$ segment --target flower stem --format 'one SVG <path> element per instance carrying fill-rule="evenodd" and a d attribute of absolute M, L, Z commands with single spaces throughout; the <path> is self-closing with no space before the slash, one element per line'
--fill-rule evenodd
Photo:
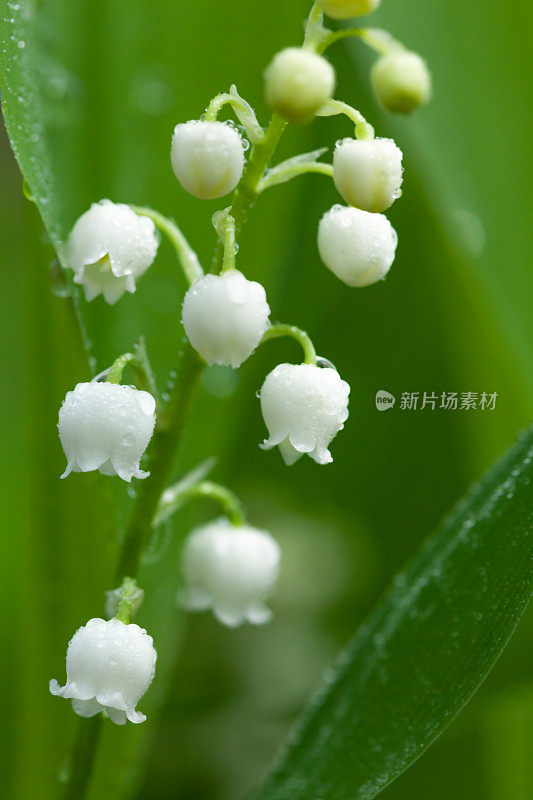
<path fill-rule="evenodd" d="M 221 273 L 236 269 L 235 268 L 236 243 L 235 230 L 235 221 L 233 217 L 228 214 L 225 221 L 224 228 L 223 244 L 224 250 Z"/>
<path fill-rule="evenodd" d="M 203 116 L 204 121 L 216 121 L 220 111 L 225 104 L 230 104 L 235 114 L 244 128 L 248 137 L 252 143 L 259 141 L 264 137 L 264 131 L 257 119 L 254 111 L 248 102 L 238 94 L 236 86 L 232 85 L 229 93 L 221 93 L 212 99 Z"/>
<path fill-rule="evenodd" d="M 159 393 L 147 354 L 144 340 L 142 337 L 137 344 L 133 353 L 126 353 L 117 358 L 109 369 L 104 371 L 101 375 L 107 374 L 106 381 L 110 383 L 120 384 L 124 368 L 129 365 L 132 369 L 135 375 L 136 381 L 140 388 L 151 393 L 156 401 L 159 409 L 161 404 Z"/>
<path fill-rule="evenodd" d="M 160 501 L 154 520 L 154 525 L 162 523 L 183 506 L 189 500 L 197 498 L 211 499 L 220 505 L 228 518 L 233 525 L 239 526 L 245 524 L 245 516 L 242 504 L 237 495 L 226 487 L 210 481 L 205 480 L 192 485 L 184 487 L 179 483 L 165 491 Z"/>
<path fill-rule="evenodd" d="M 144 337 L 140 337 L 134 349 L 135 360 L 130 364 L 134 372 L 137 386 L 141 389 L 150 392 L 156 400 L 158 410 L 161 405 L 161 400 L 159 391 L 147 352 Z"/>
<path fill-rule="evenodd" d="M 187 416 L 204 363 L 188 342 L 184 346 L 174 390 L 153 437 L 150 453 L 150 478 L 140 483 L 137 496 L 123 539 L 116 574 L 118 585 L 127 575 L 134 580 L 138 574 L 142 555 L 148 539 L 159 502 L 171 474 Z M 287 124 L 280 116 L 274 113 L 263 138 L 254 144 L 241 180 L 234 193 L 232 205 L 228 212 L 234 219 L 236 233 L 242 229 L 259 193 L 258 188 Z M 73 753 L 71 772 L 64 800 L 83 800 L 87 790 L 95 758 L 101 727 L 101 714 L 90 720 L 80 720 L 78 733 Z M 204 275 L 196 255 L 175 223 L 153 210 L 145 207 L 131 206 L 136 213 L 150 217 L 161 231 L 167 235 L 173 244 L 184 272 L 190 285 Z M 212 270 L 219 273 L 223 265 L 224 245 L 219 241 Z M 306 358 L 312 353 L 308 348 Z"/>
<path fill-rule="evenodd" d="M 375 134 L 373 126 L 367 122 L 363 115 L 356 109 L 342 101 L 331 99 L 316 112 L 316 116 L 322 117 L 343 114 L 349 118 L 355 124 L 355 134 L 358 139 L 365 140 L 372 140 Z"/>
<path fill-rule="evenodd" d="M 262 337 L 260 344 L 272 339 L 286 336 L 291 337 L 298 341 L 302 348 L 304 353 L 304 360 L 306 364 L 316 365 L 317 359 L 315 348 L 308 334 L 295 326 L 281 323 L 277 323 L 269 328 Z"/>
<path fill-rule="evenodd" d="M 126 353 L 116 359 L 111 366 L 107 375 L 107 382 L 116 384 L 120 384 L 123 371 L 127 364 L 133 361 L 135 357 L 132 353 Z"/>
<path fill-rule="evenodd" d="M 160 231 L 166 235 L 174 247 L 178 257 L 179 262 L 182 268 L 188 283 L 191 284 L 203 277 L 203 270 L 196 254 L 175 222 L 156 211 L 147 207 L 143 207 L 131 205 L 131 209 L 136 213 L 140 215 L 149 217 Z"/>
<path fill-rule="evenodd" d="M 129 624 L 136 605 L 143 595 L 140 591 L 135 580 L 125 576 L 120 591 L 120 597 L 115 617 L 125 624 Z"/>
<path fill-rule="evenodd" d="M 234 193 L 232 204 L 228 212 L 235 221 L 235 230 L 238 235 L 247 220 L 249 213 L 259 194 L 259 184 L 281 138 L 287 124 L 279 115 L 273 114 L 264 137 L 258 142 L 253 147 L 241 180 Z M 224 252 L 224 243 L 219 242 L 216 252 L 213 265 L 213 272 L 218 273 L 222 270 Z"/>
<path fill-rule="evenodd" d="M 151 457 L 151 475 L 149 479 L 140 483 L 139 490 L 123 540 L 116 572 L 117 584 L 132 586 L 139 571 L 142 554 L 150 533 L 154 516 L 161 496 L 171 474 L 177 450 L 180 443 L 186 418 L 203 366 L 203 361 L 187 342 L 182 352 L 174 391 L 152 440 Z M 80 719 L 64 792 L 64 800 L 83 800 L 87 792 L 95 760 L 102 724 L 101 714 L 89 719 Z M 119 609 L 116 614 L 126 614 L 126 608 Z"/>
<path fill-rule="evenodd" d="M 322 53 L 333 44 L 343 39 L 355 37 L 360 38 L 362 42 L 375 52 L 381 55 L 385 55 L 391 52 L 405 49 L 404 45 L 385 30 L 374 28 L 364 28 L 355 27 L 351 28 L 345 28 L 335 31 L 329 31 L 326 37 L 321 40 L 319 52 Z"/>
<path fill-rule="evenodd" d="M 150 450 L 150 478 L 139 483 L 138 494 L 123 539 L 117 571 L 117 585 L 126 575 L 134 579 L 139 571 L 141 556 L 148 539 L 159 500 L 171 476 L 177 449 L 181 441 L 184 425 L 203 366 L 203 360 L 187 342 L 183 349 L 174 390 L 154 435 Z"/>

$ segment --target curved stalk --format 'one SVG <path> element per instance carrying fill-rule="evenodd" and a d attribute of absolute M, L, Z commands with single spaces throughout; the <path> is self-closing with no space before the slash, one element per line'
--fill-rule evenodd
<path fill-rule="evenodd" d="M 306 364 L 316 365 L 317 361 L 317 355 L 312 341 L 306 332 L 293 325 L 278 323 L 273 325 L 266 331 L 259 344 L 263 344 L 271 339 L 285 337 L 290 337 L 296 340 L 302 348 L 304 355 L 304 360 Z"/>
<path fill-rule="evenodd" d="M 191 284 L 203 277 L 204 273 L 196 254 L 179 228 L 174 221 L 166 217 L 160 213 L 150 208 L 131 205 L 130 208 L 136 213 L 142 216 L 146 216 L 150 218 L 161 232 L 166 235 L 174 247 L 180 264 L 187 280 L 189 284 Z"/>
<path fill-rule="evenodd" d="M 204 480 L 190 486 L 183 487 L 178 483 L 175 487 L 171 487 L 165 491 L 161 499 L 154 521 L 154 525 L 162 523 L 176 512 L 181 509 L 184 504 L 190 500 L 198 498 L 210 499 L 219 504 L 227 517 L 234 526 L 242 526 L 245 522 L 245 516 L 242 504 L 237 495 L 226 487 L 210 481 Z"/>

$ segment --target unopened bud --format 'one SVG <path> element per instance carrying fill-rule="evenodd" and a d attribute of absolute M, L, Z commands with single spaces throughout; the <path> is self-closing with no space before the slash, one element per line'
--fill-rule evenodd
<path fill-rule="evenodd" d="M 408 114 L 429 101 L 431 94 L 431 76 L 425 61 L 417 54 L 413 52 L 397 50 L 379 58 L 372 68 L 371 79 L 374 90 L 380 102 L 386 110 L 395 113 Z"/>
<path fill-rule="evenodd" d="M 362 140 L 346 139 L 338 143 L 334 153 L 333 164 L 333 178 L 337 189 L 345 201 L 351 205 L 369 212 L 383 212 L 401 195 L 402 172 L 402 153 L 393 140 L 385 138 L 377 138 L 372 140 Z"/>
<path fill-rule="evenodd" d="M 318 245 L 320 256 L 327 267 L 341 280 L 349 286 L 358 288 L 370 285 L 384 278 L 393 263 L 397 242 L 397 234 L 388 220 L 383 214 L 371 213 L 355 208 L 338 205 L 332 207 L 320 220 L 318 232 Z"/>
<path fill-rule="evenodd" d="M 318 109 L 331 97 L 335 87 L 335 74 L 333 68 L 325 58 L 307 50 L 293 47 L 285 49 L 277 53 L 265 71 L 265 89 L 267 102 L 272 109 L 287 120 L 294 123 L 304 123 L 310 120 Z"/>

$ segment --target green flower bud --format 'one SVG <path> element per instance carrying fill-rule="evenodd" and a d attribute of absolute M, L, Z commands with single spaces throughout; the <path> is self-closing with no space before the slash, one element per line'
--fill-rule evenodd
<path fill-rule="evenodd" d="M 425 104 L 429 101 L 431 94 L 431 75 L 424 60 L 417 53 L 401 50 L 397 50 L 379 58 L 372 68 L 371 79 L 374 90 L 380 102 L 386 110 L 395 113 L 409 114 L 421 105 Z"/>
<path fill-rule="evenodd" d="M 346 19 L 352 17 L 362 16 L 372 12 L 380 5 L 381 0 L 318 0 L 318 4 L 327 15 L 335 19 Z"/>
<path fill-rule="evenodd" d="M 265 90 L 267 103 L 273 110 L 290 122 L 297 123 L 307 123 L 318 110 L 333 94 L 335 86 L 335 71 L 326 59 L 302 48 L 287 48 L 277 53 L 265 71 Z"/>

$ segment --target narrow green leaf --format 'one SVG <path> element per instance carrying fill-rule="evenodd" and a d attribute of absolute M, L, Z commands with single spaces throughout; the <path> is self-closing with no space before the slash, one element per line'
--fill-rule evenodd
<path fill-rule="evenodd" d="M 38 13 L 38 3 L 34 0 L 23 2 L 0 0 L 0 91 L 3 116 L 12 148 L 22 173 L 21 190 L 29 201 L 35 203 L 63 268 L 51 271 L 52 285 L 57 296 L 68 297 L 89 367 L 94 373 L 96 365 L 82 312 L 78 287 L 73 283 L 73 276 L 64 261 L 62 244 L 68 232 L 68 216 L 64 207 L 65 193 L 60 186 L 58 166 L 50 136 L 55 114 L 59 114 L 61 99 L 57 97 L 57 87 L 65 78 L 58 65 L 52 65 L 47 47 L 43 15 Z"/>
<path fill-rule="evenodd" d="M 0 90 L 3 114 L 10 141 L 24 178 L 24 192 L 37 206 L 52 240 L 56 245 L 65 235 L 61 222 L 65 218 L 59 203 L 61 194 L 57 189 L 48 138 L 47 124 L 52 112 L 52 98 L 45 98 L 46 83 L 41 74 L 50 59 L 41 46 L 41 33 L 35 1 L 19 2 L 4 0 L 1 4 L 0 27 Z"/>
<path fill-rule="evenodd" d="M 398 575 L 388 593 L 332 669 L 326 673 L 323 686 L 310 703 L 279 762 L 259 795 L 260 800 L 367 800 L 375 796 L 423 753 L 473 695 L 503 650 L 530 598 L 532 587 L 532 551 L 529 534 L 533 517 L 533 433 L 531 429 L 458 505 L 405 571 Z"/>

